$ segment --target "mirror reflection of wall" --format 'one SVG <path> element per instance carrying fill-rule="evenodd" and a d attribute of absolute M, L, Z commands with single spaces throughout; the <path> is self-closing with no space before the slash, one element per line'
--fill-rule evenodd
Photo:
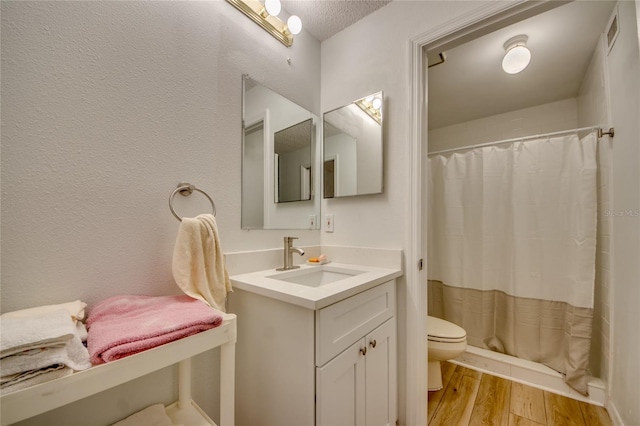
<path fill-rule="evenodd" d="M 274 175 L 276 180 L 275 185 L 276 194 L 274 202 L 286 202 L 311 200 L 311 153 L 313 122 L 309 119 L 283 130 L 275 132 L 274 138 L 275 166 L 277 171 Z"/>
<path fill-rule="evenodd" d="M 264 175 L 264 122 L 261 120 L 245 128 L 244 133 L 242 177 L 242 227 L 257 228 L 259 229 L 264 227 L 264 188 L 262 184 Z"/>
<path fill-rule="evenodd" d="M 243 81 L 243 138 L 242 161 L 242 204 L 241 225 L 243 229 L 319 229 L 320 205 L 320 170 L 314 162 L 320 158 L 318 141 L 321 127 L 317 116 L 245 75 Z"/>
<path fill-rule="evenodd" d="M 381 193 L 383 189 L 383 161 L 382 124 L 383 120 L 382 107 L 383 93 L 379 92 L 324 114 L 323 128 L 324 142 L 323 160 L 324 164 L 324 198 L 330 198 Z"/>

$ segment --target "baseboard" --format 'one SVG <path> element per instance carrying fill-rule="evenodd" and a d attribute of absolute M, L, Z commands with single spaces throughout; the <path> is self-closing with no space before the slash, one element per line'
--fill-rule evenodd
<path fill-rule="evenodd" d="M 607 411 L 614 426 L 625 426 L 623 421 L 613 401 L 608 401 L 610 402 L 606 405 Z"/>
<path fill-rule="evenodd" d="M 453 363 L 508 379 L 517 382 L 582 401 L 601 406 L 605 406 L 606 400 L 606 386 L 602 380 L 595 378 L 589 378 L 589 396 L 584 396 L 564 383 L 561 374 L 541 364 L 471 346 L 467 346 L 467 351 L 457 358 L 450 361 Z"/>

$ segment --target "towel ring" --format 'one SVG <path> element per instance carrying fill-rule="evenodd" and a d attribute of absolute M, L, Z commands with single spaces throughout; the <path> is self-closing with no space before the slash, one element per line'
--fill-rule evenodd
<path fill-rule="evenodd" d="M 199 192 L 207 198 L 211 204 L 212 208 L 212 212 L 215 217 L 216 213 L 216 209 L 215 204 L 211 197 L 204 191 L 199 189 L 193 185 L 189 183 L 179 183 L 177 187 L 171 194 L 169 198 L 169 205 L 171 213 L 180 221 L 183 219 L 178 215 L 174 209 L 173 204 L 173 200 L 176 194 L 179 193 L 183 196 L 187 196 L 191 195 L 194 190 Z"/>

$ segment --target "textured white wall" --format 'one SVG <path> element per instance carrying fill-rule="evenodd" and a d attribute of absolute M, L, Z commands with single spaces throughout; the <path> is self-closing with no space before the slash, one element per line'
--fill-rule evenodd
<path fill-rule="evenodd" d="M 114 294 L 168 294 L 178 291 L 171 274 L 171 259 L 178 223 L 168 210 L 168 197 L 179 181 L 189 181 L 206 191 L 215 199 L 223 249 L 227 252 L 280 247 L 286 231 L 241 231 L 240 222 L 241 97 L 243 72 L 319 115 L 320 107 L 320 44 L 305 32 L 296 37 L 293 48 L 287 48 L 226 2 L 1 2 L 2 47 L 1 116 L 2 123 L 1 312 L 80 298 L 90 304 Z M 176 379 L 172 371 L 163 371 L 147 380 L 157 392 L 127 386 L 34 419 L 35 424 L 106 423 L 158 399 L 169 403 L 172 392 L 166 381 Z M 210 414 L 215 415 L 216 370 L 209 365 L 216 360 L 209 353 L 196 364 L 198 381 L 195 397 Z M 187 198 L 177 195 L 176 210 L 182 215 L 193 215 L 210 210 L 207 200 L 195 194 Z M 302 245 L 318 245 L 319 231 L 295 231 Z"/>
<path fill-rule="evenodd" d="M 503 140 L 576 128 L 577 124 L 577 106 L 575 97 L 563 100 L 514 111 L 431 130 L 428 132 L 429 150 L 431 152 Z"/>
<path fill-rule="evenodd" d="M 170 213 L 166 199 L 180 181 L 188 181 L 208 192 L 216 203 L 223 250 L 234 251 L 280 247 L 284 231 L 244 231 L 240 230 L 241 74 L 246 73 L 314 112 L 320 111 L 319 72 L 319 43 L 305 33 L 297 37 L 293 47 L 288 49 L 226 2 L 2 2 L 2 311 L 79 298 L 91 303 L 116 293 L 165 294 L 175 290 L 170 265 L 178 222 Z M 184 216 L 210 211 L 207 200 L 197 194 L 189 198 L 176 196 L 176 210 Z M 319 242 L 318 231 L 297 232 L 305 246 Z"/>

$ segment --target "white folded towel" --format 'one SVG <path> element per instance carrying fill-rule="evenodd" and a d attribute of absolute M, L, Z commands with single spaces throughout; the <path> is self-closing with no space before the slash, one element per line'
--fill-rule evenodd
<path fill-rule="evenodd" d="M 73 370 L 70 368 L 60 364 L 56 364 L 39 370 L 31 371 L 2 378 L 2 385 L 0 388 L 0 394 L 4 395 L 15 391 L 63 377 L 73 374 Z"/>
<path fill-rule="evenodd" d="M 87 304 L 79 300 L 60 304 L 39 306 L 10 312 L 2 314 L 2 318 L 11 317 L 31 317 L 50 312 L 62 309 L 66 309 L 71 317 L 75 324 L 78 321 L 83 321 L 85 317 L 85 311 Z"/>
<path fill-rule="evenodd" d="M 216 309 L 225 312 L 225 302 L 227 293 L 233 290 L 225 267 L 223 253 L 220 246 L 216 221 L 214 216 L 210 214 L 204 214 L 193 218 L 183 218 L 178 233 L 174 249 L 172 269 L 175 281 L 185 294 L 203 301 Z"/>
<path fill-rule="evenodd" d="M 90 361 L 89 354 L 77 335 L 74 335 L 72 339 L 65 345 L 61 347 L 49 347 L 37 348 L 25 351 L 9 356 L 0 359 L 0 366 L 3 378 L 10 375 L 35 370 L 39 370 L 57 364 L 62 364 L 76 371 L 80 371 L 90 368 L 92 365 Z"/>
<path fill-rule="evenodd" d="M 41 313 L 37 313 L 31 316 L 15 316 L 3 313 L 0 317 L 0 358 L 2 358 L 35 348 L 53 347 L 64 347 L 73 337 L 76 333 L 75 327 L 67 311 L 62 309 Z"/>
<path fill-rule="evenodd" d="M 35 384 L 54 379 L 73 371 L 85 370 L 91 367 L 88 351 L 82 343 L 72 319 L 67 310 L 60 309 L 41 313 L 37 313 L 32 316 L 0 316 L 0 327 L 2 332 L 0 336 L 0 370 L 2 375 L 0 379 L 0 386 L 2 394 Z M 69 371 L 62 372 L 66 366 Z"/>
<path fill-rule="evenodd" d="M 62 309 L 65 309 L 69 314 L 76 327 L 76 330 L 82 341 L 87 341 L 87 331 L 83 322 L 85 318 L 87 304 L 79 300 L 60 304 L 40 306 L 6 313 L 1 315 L 4 318 L 18 318 L 33 317 L 42 314 Z"/>
<path fill-rule="evenodd" d="M 174 425 L 170 417 L 166 413 L 165 407 L 161 404 L 155 404 L 144 409 L 112 425 L 113 426 L 172 426 Z"/>

